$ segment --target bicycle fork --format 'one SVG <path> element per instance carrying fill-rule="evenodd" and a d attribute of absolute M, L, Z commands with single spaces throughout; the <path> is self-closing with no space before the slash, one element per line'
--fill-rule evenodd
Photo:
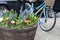
<path fill-rule="evenodd" d="M 47 22 L 48 18 L 47 20 L 48 17 L 48 14 L 46 12 L 46 6 L 45 3 L 43 7 L 42 5 L 43 9 L 43 13 L 44 18 L 42 20 L 41 17 L 39 23 L 41 27 L 43 25 Z M 42 14 L 42 13 L 40 14 L 41 16 Z"/>
<path fill-rule="evenodd" d="M 47 22 L 48 14 L 46 11 L 46 6 L 45 4 L 43 10 L 44 12 L 45 22 Z"/>

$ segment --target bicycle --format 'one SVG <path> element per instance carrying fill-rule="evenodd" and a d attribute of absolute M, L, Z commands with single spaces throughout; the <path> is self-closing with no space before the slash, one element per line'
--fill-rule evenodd
<path fill-rule="evenodd" d="M 52 30 L 54 28 L 56 21 L 56 14 L 54 13 L 48 13 L 48 9 L 47 11 L 46 6 L 44 2 L 42 2 L 39 6 L 35 7 L 34 8 L 34 3 L 31 4 L 27 2 L 28 3 L 25 3 L 26 8 L 24 9 L 26 10 L 22 11 L 23 7 L 23 4 L 21 7 L 20 13 L 22 13 L 22 14 L 31 12 L 36 14 L 37 15 L 39 19 L 38 23 L 40 27 L 42 30 L 47 32 Z M 35 12 L 35 10 L 36 10 L 36 11 Z"/>

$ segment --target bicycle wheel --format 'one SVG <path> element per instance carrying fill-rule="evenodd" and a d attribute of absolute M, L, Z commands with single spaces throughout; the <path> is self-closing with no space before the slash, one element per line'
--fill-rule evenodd
<path fill-rule="evenodd" d="M 0 5 L 0 18 L 2 15 L 2 10 L 4 14 L 6 11 L 7 13 L 7 9 L 8 10 L 10 9 L 8 7 L 4 5 Z"/>
<path fill-rule="evenodd" d="M 52 30 L 54 28 L 56 21 L 56 15 L 53 11 L 49 10 L 51 11 L 46 10 L 46 13 L 45 15 L 44 12 L 45 10 L 42 10 L 39 18 L 39 26 L 40 26 L 42 30 L 47 32 Z"/>
<path fill-rule="evenodd" d="M 4 10 L 5 9 L 9 10 L 9 8 L 8 7 L 4 5 L 0 5 L 0 10 Z"/>
<path fill-rule="evenodd" d="M 30 3 L 26 3 L 23 5 L 21 5 L 20 9 L 21 7 L 20 12 L 20 13 L 25 14 L 30 13 L 31 12 L 30 8 L 31 10 L 30 5 L 31 7 Z"/>

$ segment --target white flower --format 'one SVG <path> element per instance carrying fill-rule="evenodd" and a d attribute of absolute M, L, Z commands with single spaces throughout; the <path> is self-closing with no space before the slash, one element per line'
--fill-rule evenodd
<path fill-rule="evenodd" d="M 3 20 L 2 16 L 1 18 L 0 16 L 0 22 L 4 21 Z"/>
<path fill-rule="evenodd" d="M 12 24 L 16 23 L 14 22 L 16 21 L 11 21 Z"/>

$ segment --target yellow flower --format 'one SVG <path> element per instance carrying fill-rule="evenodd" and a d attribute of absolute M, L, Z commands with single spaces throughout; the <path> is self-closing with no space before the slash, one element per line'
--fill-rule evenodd
<path fill-rule="evenodd" d="M 31 20 L 30 21 L 31 23 Z"/>
<path fill-rule="evenodd" d="M 20 22 L 16 22 L 16 24 L 20 24 Z"/>
<path fill-rule="evenodd" d="M 35 21 L 37 18 L 35 15 L 34 17 Z"/>
<path fill-rule="evenodd" d="M 16 24 L 20 24 L 20 22 L 21 21 L 17 20 Z"/>
<path fill-rule="evenodd" d="M 8 16 L 7 18 L 3 19 L 5 20 L 9 20 Z"/>
<path fill-rule="evenodd" d="M 27 24 L 31 22 L 31 20 L 26 20 L 25 23 L 27 23 Z"/>

